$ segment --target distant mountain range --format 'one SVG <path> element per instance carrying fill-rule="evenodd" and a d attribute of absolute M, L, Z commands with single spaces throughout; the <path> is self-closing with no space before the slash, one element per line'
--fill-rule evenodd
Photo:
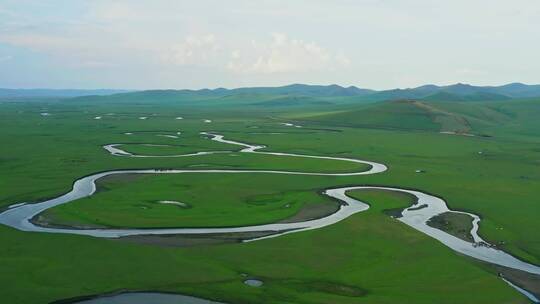
<path fill-rule="evenodd" d="M 295 84 L 278 87 L 251 87 L 231 89 L 220 88 L 214 89 L 188 90 L 152 90 L 140 91 L 114 90 L 60 90 L 38 89 L 23 90 L 17 89 L 0 89 L 0 97 L 75 97 L 96 95 L 101 96 L 122 93 L 122 99 L 132 97 L 139 99 L 152 98 L 162 98 L 174 101 L 177 97 L 183 100 L 187 98 L 202 99 L 226 98 L 230 99 L 235 98 L 248 99 L 255 96 L 279 96 L 287 98 L 279 102 L 284 102 L 292 96 L 299 97 L 293 99 L 300 104 L 303 97 L 319 98 L 332 97 L 356 97 L 366 100 L 403 100 L 444 101 L 478 101 L 489 100 L 493 101 L 522 98 L 540 97 L 540 85 L 528 85 L 520 83 L 515 83 L 499 86 L 476 86 L 459 83 L 447 86 L 425 85 L 414 88 L 385 90 L 379 91 L 359 88 L 354 86 L 344 87 L 337 85 L 315 85 Z"/>
<path fill-rule="evenodd" d="M 520 83 L 515 83 L 499 86 L 475 86 L 459 83 L 452 85 L 445 86 L 427 85 L 414 88 L 389 90 L 376 92 L 370 96 L 381 100 L 402 99 L 416 99 L 436 101 L 470 101 L 493 100 L 501 100 L 519 98 L 540 97 L 540 85 L 528 85 Z"/>
<path fill-rule="evenodd" d="M 371 94 L 375 92 L 374 90 L 358 88 L 354 86 L 344 87 L 337 85 L 315 85 L 293 84 L 291 85 L 276 87 L 256 87 L 240 88 L 228 90 L 224 89 L 217 89 L 218 92 L 226 92 L 229 94 L 248 93 L 253 94 L 267 94 L 307 96 L 314 97 L 352 96 L 362 96 Z"/>

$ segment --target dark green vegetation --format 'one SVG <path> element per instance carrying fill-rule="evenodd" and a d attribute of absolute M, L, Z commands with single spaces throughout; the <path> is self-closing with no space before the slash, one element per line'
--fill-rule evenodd
<path fill-rule="evenodd" d="M 472 235 L 471 237 L 470 232 L 473 226 L 472 223 L 472 219 L 469 215 L 465 214 L 447 212 L 436 216 L 432 218 L 428 221 L 428 225 L 432 227 L 437 228 L 457 237 L 467 241 L 472 242 L 473 240 Z"/>
<path fill-rule="evenodd" d="M 238 150 L 233 146 L 202 139 L 199 131 L 216 131 L 234 140 L 267 145 L 269 151 L 350 157 L 387 163 L 389 171 L 378 175 L 343 177 L 292 176 L 265 174 L 193 174 L 105 180 L 95 196 L 49 210 L 52 220 L 86 224 L 129 226 L 215 226 L 270 222 L 290 218 L 307 206 L 334 204 L 319 194 L 323 188 L 346 185 L 386 185 L 418 189 L 444 197 L 452 209 L 471 211 L 482 216 L 480 232 L 484 238 L 527 261 L 540 264 L 539 214 L 540 162 L 540 99 L 471 102 L 417 101 L 355 102 L 356 97 L 290 96 L 302 105 L 291 107 L 276 94 L 227 97 L 220 102 L 200 95 L 180 98 L 167 92 L 141 92 L 109 97 L 86 97 L 62 101 L 0 102 L 0 190 L 0 206 L 52 197 L 67 191 L 75 179 L 99 171 L 130 168 L 176 168 L 279 169 L 321 172 L 344 172 L 362 169 L 340 162 L 233 153 L 185 158 L 131 158 L 110 156 L 101 145 L 124 142 L 126 150 L 136 153 L 173 154 L 212 150 Z M 350 194 L 371 204 L 370 209 L 329 227 L 251 243 L 211 245 L 178 248 L 65 235 L 27 233 L 0 226 L 0 252 L 2 297 L 13 303 L 45 303 L 64 298 L 122 290 L 155 290 L 179 292 L 234 303 L 527 303 L 523 297 L 498 279 L 493 268 L 462 256 L 385 214 L 387 210 L 401 209 L 412 204 L 407 197 L 385 192 L 365 191 Z M 263 288 L 245 286 L 241 273 L 264 280 Z M 159 204 L 159 199 L 189 203 L 189 208 Z M 172 135 L 181 130 L 178 139 L 156 136 L 160 134 Z M 134 145 L 142 143 L 173 145 L 170 147 Z M 282 122 L 294 122 L 303 128 L 283 126 Z M 444 134 L 440 131 L 479 135 L 475 136 Z M 280 103 L 260 104 L 276 98 Z"/>

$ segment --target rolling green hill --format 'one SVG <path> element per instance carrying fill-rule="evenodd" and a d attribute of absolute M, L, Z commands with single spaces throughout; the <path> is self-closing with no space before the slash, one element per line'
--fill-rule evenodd
<path fill-rule="evenodd" d="M 491 101 L 506 100 L 510 100 L 511 98 L 507 96 L 488 92 L 477 92 L 470 94 L 460 95 L 447 92 L 441 91 L 425 97 L 421 98 L 421 100 L 428 101 Z"/>
<path fill-rule="evenodd" d="M 387 101 L 346 107 L 342 107 L 338 110 L 330 112 L 315 112 L 293 116 L 295 120 L 315 122 L 322 125 L 337 125 L 349 127 L 407 130 L 417 130 L 435 132 L 452 132 L 460 134 L 494 136 L 527 136 L 538 135 L 540 131 L 540 99 L 524 99 L 522 100 L 509 100 L 482 102 L 467 101 L 463 102 L 450 101 L 446 102 L 440 101 L 435 102 L 410 100 L 396 101 Z"/>
<path fill-rule="evenodd" d="M 328 105 L 333 104 L 335 100 L 360 103 L 408 99 L 428 101 L 496 101 L 540 96 L 540 86 L 515 83 L 502 86 L 475 86 L 460 83 L 447 86 L 426 85 L 414 88 L 385 90 L 379 91 L 358 88 L 353 86 L 345 87 L 337 85 L 315 85 L 295 84 L 278 87 L 254 87 L 231 89 L 220 88 L 214 89 L 188 90 L 152 90 L 122 93 L 105 96 L 86 96 L 70 99 L 74 102 L 108 102 L 146 104 L 167 103 L 179 103 L 187 105 L 201 106 L 229 103 L 233 105 L 238 104 L 266 106 L 294 106 L 308 104 Z"/>
<path fill-rule="evenodd" d="M 354 127 L 361 127 L 391 129 L 416 130 L 433 131 L 447 131 L 467 133 L 470 129 L 468 121 L 460 115 L 438 108 L 432 104 L 418 101 L 406 100 L 402 101 L 381 102 L 355 109 L 325 114 L 315 115 L 304 119 L 321 123 L 330 123 L 334 125 L 338 125 Z"/>

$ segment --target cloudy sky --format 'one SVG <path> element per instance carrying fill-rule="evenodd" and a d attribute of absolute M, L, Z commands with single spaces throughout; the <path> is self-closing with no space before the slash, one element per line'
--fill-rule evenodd
<path fill-rule="evenodd" d="M 76 0 L 0 0 L 0 87 L 23 88 L 37 87 L 54 88 L 126 88 L 130 89 L 268 86 L 297 83 L 356 85 L 365 88 L 381 89 L 399 87 L 411 87 L 427 83 L 446 84 L 461 82 L 483 85 L 500 84 L 510 82 L 540 83 L 540 0 L 461 0 L 443 1 L 421 0 L 338 0 L 326 1 L 308 0 L 258 1 L 107 0 L 82 1 Z"/>

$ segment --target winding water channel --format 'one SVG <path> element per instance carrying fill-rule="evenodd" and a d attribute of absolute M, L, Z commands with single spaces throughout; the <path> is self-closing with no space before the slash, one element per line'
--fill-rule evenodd
<path fill-rule="evenodd" d="M 455 251 L 482 261 L 535 274 L 540 275 L 540 267 L 523 261 L 490 245 L 478 235 L 478 225 L 481 219 L 475 214 L 463 212 L 473 218 L 473 227 L 470 232 L 474 241 L 468 242 L 426 224 L 429 219 L 444 212 L 459 212 L 449 210 L 445 201 L 438 197 L 418 191 L 391 187 L 357 186 L 326 189 L 323 193 L 342 202 L 338 211 L 325 217 L 301 222 L 282 223 L 224 228 L 108 229 L 75 229 L 38 226 L 32 222 L 33 218 L 47 209 L 93 195 L 96 190 L 96 180 L 106 176 L 121 174 L 195 174 L 216 173 L 239 174 L 279 174 L 325 176 L 347 176 L 377 174 L 388 170 L 385 165 L 374 162 L 349 158 L 258 151 L 266 146 L 254 145 L 226 139 L 220 134 L 201 132 L 212 140 L 242 147 L 239 152 L 278 156 L 308 158 L 343 161 L 369 165 L 369 169 L 364 171 L 341 173 L 298 172 L 292 171 L 270 170 L 178 170 L 174 169 L 168 170 L 147 169 L 141 170 L 118 170 L 96 173 L 76 180 L 71 191 L 58 197 L 37 203 L 18 203 L 11 205 L 9 209 L 0 214 L 0 223 L 24 231 L 75 234 L 106 238 L 114 238 L 137 235 L 204 234 L 251 232 L 269 232 L 273 234 L 245 241 L 254 241 L 309 230 L 320 228 L 334 224 L 354 214 L 368 209 L 369 205 L 346 195 L 348 191 L 372 189 L 407 193 L 417 198 L 417 202 L 402 212 L 402 216 L 398 220 L 419 231 L 437 240 Z M 136 155 L 121 149 L 122 144 L 111 144 L 103 147 L 112 155 L 123 157 L 195 157 L 201 155 L 224 153 L 230 153 L 233 151 L 211 151 L 167 156 L 151 155 Z"/>

